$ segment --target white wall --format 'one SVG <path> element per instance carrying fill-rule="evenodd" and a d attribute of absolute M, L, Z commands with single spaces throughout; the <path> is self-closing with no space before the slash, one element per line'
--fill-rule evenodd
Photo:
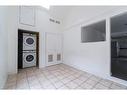
<path fill-rule="evenodd" d="M 40 68 L 45 67 L 45 33 L 48 32 L 55 32 L 55 33 L 59 32 L 59 27 L 60 25 L 49 21 L 50 16 L 51 17 L 46 9 L 36 6 L 35 5 L 36 12 L 35 16 L 36 14 L 35 23 L 36 23 L 35 27 L 30 26 L 21 24 L 19 22 L 19 7 L 15 6 L 16 7 L 8 7 L 8 14 L 9 18 L 8 29 L 9 33 L 8 31 L 8 70 L 9 74 L 12 74 L 17 73 L 17 53 L 18 39 L 17 41 L 18 33 L 18 28 L 20 29 L 29 30 L 37 32 L 39 32 L 40 36 L 40 42 L 39 42 L 40 44 L 39 51 L 40 49 L 39 54 L 40 55 L 39 62 L 39 66 Z"/>
<path fill-rule="evenodd" d="M 4 7 L 0 7 L 0 88 L 4 88 L 3 87 L 6 81 L 7 77 L 7 58 L 8 60 L 7 51 L 7 25 L 6 27 L 7 23 L 7 22 L 6 18 L 7 20 L 6 12 L 6 8 Z"/>
<path fill-rule="evenodd" d="M 8 72 L 9 74 L 13 74 L 17 72 L 16 67 L 17 69 L 17 51 L 18 47 L 17 46 L 18 42 L 17 38 L 18 40 L 18 35 L 17 31 L 18 27 L 18 21 L 17 23 L 18 19 L 17 13 L 18 11 L 16 6 L 8 6 L 7 9 L 7 13 L 8 19 L 7 17 L 8 23 L 7 25 L 8 29 L 7 27 L 8 35 Z"/>
<path fill-rule="evenodd" d="M 64 63 L 68 65 L 72 66 L 76 68 L 96 75 L 107 79 L 110 79 L 119 83 L 127 85 L 127 81 L 126 81 L 112 77 L 110 75 L 110 17 L 119 13 L 126 11 L 127 7 L 119 7 L 114 9 L 107 8 L 107 11 L 106 8 L 101 8 L 99 9 L 95 7 L 93 8 L 88 9 L 82 8 L 78 8 L 78 10 L 74 10 L 77 8 L 72 8 L 72 12 L 69 14 L 68 19 L 67 19 L 65 24 L 66 24 L 64 32 L 63 30 L 64 38 Z M 106 19 L 106 41 L 102 42 L 101 42 L 81 43 L 81 26 L 88 25 L 104 19 Z M 85 11 L 86 10 L 88 11 Z"/>

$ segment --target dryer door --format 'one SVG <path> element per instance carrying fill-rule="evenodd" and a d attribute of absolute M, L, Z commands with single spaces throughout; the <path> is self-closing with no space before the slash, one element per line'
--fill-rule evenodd
<path fill-rule="evenodd" d="M 36 36 L 23 36 L 23 50 L 36 50 Z"/>
<path fill-rule="evenodd" d="M 36 66 L 36 53 L 23 53 L 24 57 L 23 55 L 23 68 L 27 67 Z"/>

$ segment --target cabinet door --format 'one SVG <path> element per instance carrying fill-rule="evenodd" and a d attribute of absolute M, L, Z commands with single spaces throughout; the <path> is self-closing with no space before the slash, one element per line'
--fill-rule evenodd
<path fill-rule="evenodd" d="M 54 33 L 47 33 L 46 36 L 46 66 L 53 65 L 57 64 L 62 63 L 62 36 L 58 34 Z"/>
<path fill-rule="evenodd" d="M 22 24 L 33 26 L 35 26 L 35 8 L 33 7 L 27 6 L 23 6 L 19 8 L 19 23 Z"/>
<path fill-rule="evenodd" d="M 46 66 L 48 66 L 56 64 L 56 34 L 51 33 L 47 33 L 46 36 Z"/>
<path fill-rule="evenodd" d="M 62 38 L 63 38 L 61 34 L 59 34 L 57 35 L 56 46 L 56 59 L 57 63 L 62 63 L 62 60 L 63 58 L 62 59 L 63 55 L 62 57 L 63 51 L 63 45 Z"/>

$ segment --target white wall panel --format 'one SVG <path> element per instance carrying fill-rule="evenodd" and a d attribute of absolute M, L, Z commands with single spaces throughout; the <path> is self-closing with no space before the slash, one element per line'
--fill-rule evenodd
<path fill-rule="evenodd" d="M 36 17 L 34 16 L 36 16 L 35 12 L 36 14 L 35 9 L 34 7 L 26 6 L 21 6 L 19 9 L 20 15 L 19 20 L 21 21 L 18 21 L 22 24 L 30 25 L 31 26 L 35 26 L 35 21 Z"/>
<path fill-rule="evenodd" d="M 7 16 L 7 12 L 6 7 L 0 7 L 0 89 L 3 88 L 7 79 L 8 71 L 8 67 L 7 69 L 8 65 L 7 62 L 8 64 L 8 47 L 7 49 L 8 45 L 8 41 L 7 38 L 8 40 L 7 35 L 8 35 L 7 32 L 8 34 L 7 29 L 7 22 L 8 24 Z"/>

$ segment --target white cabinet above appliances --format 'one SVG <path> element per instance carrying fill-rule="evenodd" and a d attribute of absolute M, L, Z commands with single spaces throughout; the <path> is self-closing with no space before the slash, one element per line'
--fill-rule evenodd
<path fill-rule="evenodd" d="M 29 6 L 20 6 L 19 9 L 19 23 L 24 25 L 33 26 L 34 28 L 35 24 L 35 17 L 36 19 L 35 15 L 36 17 L 35 12 L 35 7 Z"/>

